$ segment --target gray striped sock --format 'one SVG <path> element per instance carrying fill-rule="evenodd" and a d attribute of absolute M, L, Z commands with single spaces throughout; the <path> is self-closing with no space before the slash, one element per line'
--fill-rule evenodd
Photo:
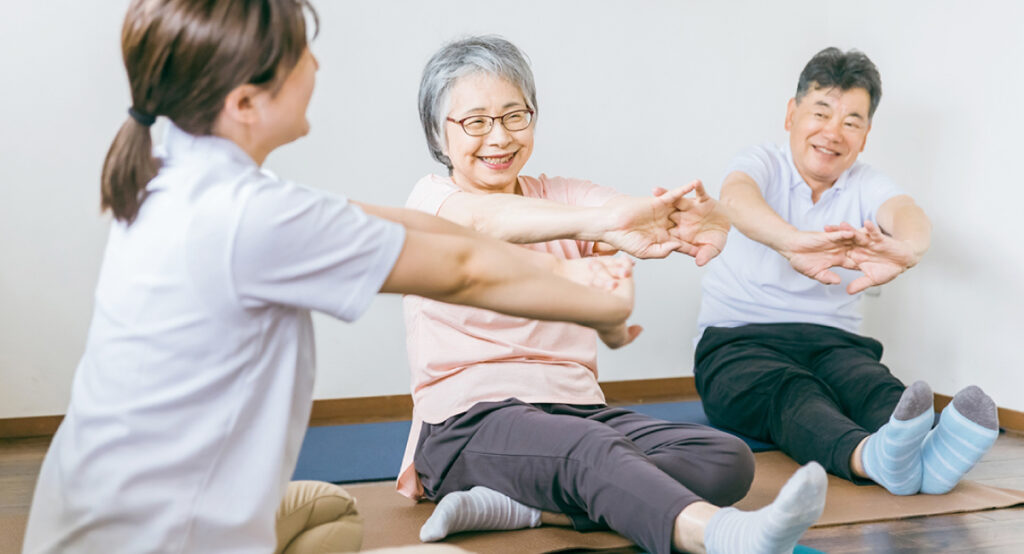
<path fill-rule="evenodd" d="M 420 531 L 420 539 L 424 542 L 438 541 L 451 534 L 465 531 L 482 530 L 506 530 L 536 527 L 540 525 L 541 510 L 522 504 L 497 491 L 477 485 L 470 490 L 451 493 L 441 499 L 430 518 L 425 522 Z"/>

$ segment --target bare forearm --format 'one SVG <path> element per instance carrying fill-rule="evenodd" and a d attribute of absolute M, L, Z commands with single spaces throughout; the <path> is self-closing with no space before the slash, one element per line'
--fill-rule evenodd
<path fill-rule="evenodd" d="M 382 292 L 408 293 L 446 302 L 473 306 L 533 319 L 569 321 L 596 328 L 616 325 L 625 320 L 631 309 L 628 303 L 604 291 L 574 283 L 558 276 L 541 266 L 508 256 L 505 248 L 524 250 L 492 239 L 433 234 L 410 230 L 407 234 L 406 243 L 394 269 L 382 288 Z"/>
<path fill-rule="evenodd" d="M 736 171 L 727 176 L 722 188 L 720 204 L 734 226 L 748 237 L 781 252 L 785 251 L 788 241 L 798 230 L 775 212 L 766 202 L 756 183 L 747 174 Z"/>
<path fill-rule="evenodd" d="M 899 197 L 891 200 L 882 206 L 878 213 L 879 225 L 882 230 L 894 238 L 909 243 L 918 261 L 928 249 L 930 244 L 932 226 L 930 220 L 921 208 L 908 197 Z"/>
<path fill-rule="evenodd" d="M 358 206 L 365 212 L 370 215 L 398 223 L 409 229 L 434 233 L 467 236 L 478 236 L 476 232 L 468 228 L 448 220 L 416 210 L 403 208 L 362 203 L 353 201 L 352 203 Z"/>
<path fill-rule="evenodd" d="M 488 236 L 515 243 L 532 243 L 563 239 L 597 241 L 611 224 L 607 210 L 568 205 L 543 199 L 525 197 L 509 194 L 481 194 L 459 193 L 450 197 L 441 208 L 440 216 L 468 226 Z"/>
<path fill-rule="evenodd" d="M 482 239 L 485 235 L 464 226 L 439 217 L 415 210 L 385 206 L 357 203 L 368 214 L 402 224 L 406 229 L 435 233 Z M 507 256 L 551 270 L 557 266 L 558 261 L 555 257 L 545 253 L 531 250 L 505 243 L 500 243 L 495 245 Z"/>

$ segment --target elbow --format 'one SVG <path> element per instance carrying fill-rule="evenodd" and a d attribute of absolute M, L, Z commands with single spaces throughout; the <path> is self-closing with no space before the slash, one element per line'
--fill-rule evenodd
<path fill-rule="evenodd" d="M 445 263 L 447 275 L 446 285 L 439 293 L 437 299 L 446 302 L 461 304 L 471 300 L 475 295 L 475 291 L 481 288 L 485 281 L 485 272 L 478 251 L 470 241 L 461 241 L 461 243 L 449 256 Z"/>

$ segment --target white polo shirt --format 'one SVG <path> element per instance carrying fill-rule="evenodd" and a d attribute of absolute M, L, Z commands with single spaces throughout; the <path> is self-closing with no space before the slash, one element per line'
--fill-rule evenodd
<path fill-rule="evenodd" d="M 780 323 L 801 322 L 832 326 L 854 333 L 858 331 L 862 318 L 859 308 L 860 294 L 850 296 L 844 289 L 860 272 L 838 268 L 833 269 L 843 279 L 840 285 L 824 285 L 795 271 L 784 257 L 771 248 L 745 236 L 734 227 L 730 232 L 725 250 L 710 263 L 702 282 L 703 295 L 698 324 L 698 340 L 706 327 L 734 327 L 755 323 Z M 786 221 L 803 231 L 822 231 L 826 225 L 847 222 L 857 227 L 869 220 L 874 221 L 878 209 L 886 200 L 904 193 L 888 178 L 868 165 L 857 162 L 841 175 L 834 185 L 823 193 L 817 203 L 812 202 L 811 189 L 803 180 L 794 166 L 789 147 L 767 144 L 746 149 L 732 161 L 727 172 L 743 171 L 757 183 L 768 205 Z"/>
<path fill-rule="evenodd" d="M 292 474 L 311 409 L 315 362 L 310 309 L 350 322 L 368 307 L 392 268 L 405 240 L 402 226 L 369 217 L 344 198 L 285 182 L 260 168 L 231 141 L 214 137 L 193 137 L 171 125 L 166 138 L 163 168 L 147 187 L 149 193 L 133 225 L 112 224 L 95 297 L 95 307 L 85 351 L 75 374 L 70 406 L 43 463 L 29 519 L 24 552 L 272 552 L 276 546 L 274 516 Z"/>

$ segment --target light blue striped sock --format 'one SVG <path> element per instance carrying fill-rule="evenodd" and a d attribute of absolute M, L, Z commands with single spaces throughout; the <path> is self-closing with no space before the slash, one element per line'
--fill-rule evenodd
<path fill-rule="evenodd" d="M 921 489 L 923 470 L 921 455 L 923 442 L 934 420 L 933 397 L 930 387 L 922 381 L 917 381 L 905 390 L 889 422 L 869 437 L 862 450 L 862 464 L 868 477 L 895 495 L 916 495 Z"/>
<path fill-rule="evenodd" d="M 950 491 L 993 445 L 998 435 L 998 413 L 995 403 L 977 387 L 971 386 L 956 395 L 953 400 L 942 412 L 939 423 L 925 439 L 922 456 L 924 472 L 921 492 L 929 494 L 944 494 Z"/>
<path fill-rule="evenodd" d="M 810 462 L 795 473 L 784 486 L 772 504 L 754 512 L 747 512 L 732 508 L 722 508 L 709 521 L 704 534 L 705 549 L 708 554 L 728 554 L 747 553 L 770 554 L 791 554 L 802 534 L 820 517 L 824 507 L 827 489 L 827 477 L 823 468 L 817 462 Z"/>

